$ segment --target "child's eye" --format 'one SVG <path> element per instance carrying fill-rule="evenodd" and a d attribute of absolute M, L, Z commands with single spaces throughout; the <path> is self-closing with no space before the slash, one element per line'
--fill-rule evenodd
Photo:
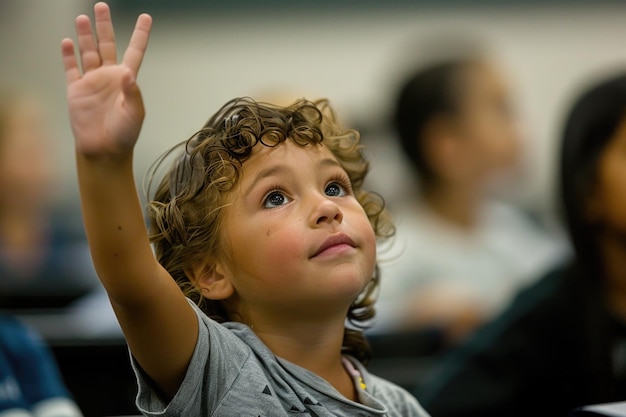
<path fill-rule="evenodd" d="M 346 195 L 347 193 L 345 189 L 342 185 L 337 182 L 332 182 L 327 185 L 325 190 L 325 194 L 332 197 L 338 197 Z"/>
<path fill-rule="evenodd" d="M 289 202 L 289 197 L 285 196 L 283 192 L 277 191 L 271 191 L 266 197 L 263 204 L 264 208 L 273 208 L 278 207 L 285 204 Z"/>

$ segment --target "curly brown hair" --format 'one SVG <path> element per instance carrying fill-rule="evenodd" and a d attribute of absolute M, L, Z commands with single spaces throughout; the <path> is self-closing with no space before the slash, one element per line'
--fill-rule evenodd
<path fill-rule="evenodd" d="M 238 181 L 244 161 L 249 158 L 255 145 L 276 146 L 288 139 L 301 146 L 324 144 L 332 152 L 348 175 L 356 197 L 364 209 L 378 239 L 384 239 L 394 234 L 394 227 L 380 195 L 362 190 L 365 176 L 368 170 L 368 163 L 363 154 L 358 131 L 342 128 L 327 100 L 310 101 L 300 100 L 286 107 L 257 102 L 249 98 L 237 98 L 228 102 L 191 138 L 173 148 L 153 165 L 149 178 L 154 178 L 154 173 L 171 154 L 183 148 L 156 189 L 153 199 L 148 206 L 151 238 L 158 261 L 167 269 L 187 296 L 199 305 L 208 316 L 219 322 L 229 321 L 229 317 L 222 303 L 202 297 L 199 289 L 185 272 L 213 257 L 220 256 L 222 209 L 226 206 L 228 193 Z M 377 265 L 372 279 L 349 307 L 342 351 L 366 363 L 372 354 L 362 332 L 375 314 L 374 306 L 379 282 L 379 270 Z"/>

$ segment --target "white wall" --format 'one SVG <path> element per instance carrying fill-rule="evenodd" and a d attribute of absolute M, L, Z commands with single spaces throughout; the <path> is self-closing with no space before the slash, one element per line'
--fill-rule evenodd
<path fill-rule="evenodd" d="M 550 208 L 554 147 L 566 104 L 581 82 L 600 70 L 626 64 L 626 7 L 594 5 L 587 6 L 563 6 L 559 8 L 441 9 L 421 9 L 310 13 L 304 16 L 244 14 L 236 17 L 205 14 L 182 20 L 163 18 L 156 20 L 149 50 L 140 78 L 148 113 L 138 149 L 137 175 L 140 179 L 150 162 L 170 145 L 189 136 L 224 102 L 233 96 L 262 94 L 274 88 L 298 91 L 302 95 L 329 96 L 345 117 L 375 121 L 385 115 L 399 62 L 407 62 L 402 46 L 411 40 L 450 29 L 456 32 L 473 33 L 489 42 L 508 70 L 515 86 L 529 135 L 529 152 L 532 169 L 524 183 L 523 197 L 543 211 Z M 74 16 L 80 12 L 90 12 L 92 2 L 77 0 L 1 0 L 0 5 L 0 81 L 23 84 L 39 93 L 49 106 L 53 126 L 50 138 L 58 145 L 59 164 L 65 183 L 59 195 L 75 198 L 72 145 L 64 102 L 64 83 L 59 54 L 59 39 L 72 34 Z M 127 41 L 132 21 L 118 21 L 118 38 L 122 44 Z"/>

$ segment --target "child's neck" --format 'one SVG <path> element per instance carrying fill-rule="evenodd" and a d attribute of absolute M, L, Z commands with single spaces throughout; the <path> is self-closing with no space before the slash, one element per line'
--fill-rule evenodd
<path fill-rule="evenodd" d="M 341 362 L 341 350 L 345 325 L 345 319 L 339 318 L 331 324 L 327 321 L 313 321 L 305 322 L 301 320 L 287 321 L 283 320 L 279 321 L 275 320 L 265 323 L 255 320 L 253 329 L 255 333 L 268 347 L 276 356 L 285 359 L 314 373 L 327 381 L 338 391 L 346 397 L 352 400 L 356 400 L 356 394 L 354 383 Z"/>

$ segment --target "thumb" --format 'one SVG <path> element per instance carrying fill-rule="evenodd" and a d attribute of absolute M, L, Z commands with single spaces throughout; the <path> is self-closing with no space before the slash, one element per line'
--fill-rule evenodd
<path fill-rule="evenodd" d="M 121 85 L 125 100 L 127 108 L 129 112 L 133 112 L 142 117 L 144 112 L 143 102 L 140 90 L 132 73 L 129 68 L 124 75 L 123 74 Z"/>

